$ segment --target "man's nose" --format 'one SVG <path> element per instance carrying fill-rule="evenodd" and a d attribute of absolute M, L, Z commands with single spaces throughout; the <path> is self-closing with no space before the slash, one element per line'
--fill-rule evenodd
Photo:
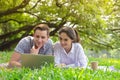
<path fill-rule="evenodd" d="M 38 41 L 41 42 L 42 40 L 40 37 Z"/>

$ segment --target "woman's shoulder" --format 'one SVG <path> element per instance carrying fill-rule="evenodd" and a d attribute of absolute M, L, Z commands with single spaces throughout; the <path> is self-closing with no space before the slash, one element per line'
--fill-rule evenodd
<path fill-rule="evenodd" d="M 55 45 L 60 45 L 60 42 L 56 42 L 56 43 L 53 44 Z"/>
<path fill-rule="evenodd" d="M 83 46 L 79 43 L 73 43 L 74 47 L 78 48 Z"/>
<path fill-rule="evenodd" d="M 79 43 L 73 43 L 74 45 L 78 46 L 82 45 Z"/>
<path fill-rule="evenodd" d="M 61 47 L 60 42 L 56 42 L 55 44 L 54 42 L 54 47 Z"/>

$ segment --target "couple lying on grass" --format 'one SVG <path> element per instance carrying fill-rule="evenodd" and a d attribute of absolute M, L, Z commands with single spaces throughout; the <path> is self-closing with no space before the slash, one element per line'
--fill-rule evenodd
<path fill-rule="evenodd" d="M 68 27 L 64 27 L 61 29 L 60 30 L 58 34 L 59 34 L 59 42 L 55 43 L 54 47 L 52 44 L 52 40 L 50 39 L 49 38 L 49 26 L 47 24 L 43 23 L 42 23 L 40 24 L 39 24 L 35 26 L 33 36 L 29 36 L 24 38 L 20 40 L 15 49 L 14 53 L 12 55 L 8 65 L 10 67 L 20 67 L 22 66 L 20 62 L 21 54 L 28 54 L 26 53 L 30 54 L 34 54 L 37 55 L 41 54 L 48 55 L 54 55 L 55 57 L 55 66 L 60 66 L 58 67 L 73 65 L 71 66 L 78 67 L 85 67 L 83 68 L 87 67 L 87 58 L 84 53 L 84 51 L 80 43 L 79 42 L 80 40 L 77 32 L 74 28 Z"/>

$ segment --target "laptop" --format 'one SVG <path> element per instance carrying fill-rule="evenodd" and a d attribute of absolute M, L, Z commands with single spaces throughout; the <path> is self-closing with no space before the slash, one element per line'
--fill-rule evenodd
<path fill-rule="evenodd" d="M 26 67 L 34 69 L 35 68 L 41 68 L 43 66 L 48 66 L 49 65 L 50 67 L 50 64 L 54 64 L 54 56 L 50 55 L 41 55 L 27 54 L 22 54 L 21 57 L 21 61 L 22 67 Z"/>

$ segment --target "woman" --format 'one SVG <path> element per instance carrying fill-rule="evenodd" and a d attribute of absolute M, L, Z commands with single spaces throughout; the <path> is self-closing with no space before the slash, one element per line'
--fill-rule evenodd
<path fill-rule="evenodd" d="M 54 46 L 55 63 L 56 67 L 57 66 L 63 67 L 61 66 L 68 67 L 70 66 L 75 67 L 84 67 L 84 69 L 87 65 L 87 58 L 84 53 L 84 51 L 80 43 L 78 42 L 80 41 L 79 36 L 76 30 L 70 27 L 66 27 L 62 28 L 59 32 L 59 38 L 60 42 L 57 42 Z"/>

